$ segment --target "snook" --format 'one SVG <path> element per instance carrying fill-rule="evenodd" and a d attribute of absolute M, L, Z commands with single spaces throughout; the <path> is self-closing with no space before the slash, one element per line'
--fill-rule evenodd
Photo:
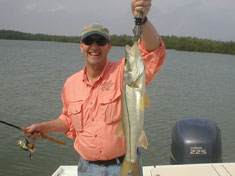
<path fill-rule="evenodd" d="M 122 98 L 122 118 L 123 128 L 126 140 L 126 149 L 127 149 L 125 157 L 123 164 L 121 176 L 127 176 L 129 172 L 133 176 L 138 176 L 140 170 L 137 157 L 137 147 L 142 146 L 146 149 L 148 144 L 146 136 L 143 130 L 144 120 L 144 106 L 148 106 L 148 101 L 147 97 L 145 93 L 145 69 L 138 45 L 138 41 L 135 41 L 132 47 L 128 46 L 125 47 L 126 57 L 125 55 L 126 60 L 124 74 L 124 84 Z"/>

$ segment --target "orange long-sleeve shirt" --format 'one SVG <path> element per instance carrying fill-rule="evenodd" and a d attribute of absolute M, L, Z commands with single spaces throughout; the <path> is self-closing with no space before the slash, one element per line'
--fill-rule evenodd
<path fill-rule="evenodd" d="M 90 161 L 103 160 L 109 160 L 125 154 L 126 150 L 125 139 L 116 136 L 115 131 L 122 117 L 121 98 L 123 83 L 123 75 L 125 59 L 123 58 L 115 62 L 107 61 L 103 72 L 92 86 L 88 81 L 86 75 L 86 67 L 82 70 L 68 78 L 65 83 L 62 94 L 63 109 L 59 119 L 63 121 L 69 130 L 66 134 L 69 137 L 75 139 L 74 144 L 75 150 L 85 159 Z M 146 85 L 148 85 L 162 66 L 166 53 L 164 44 L 161 39 L 161 47 L 152 52 L 148 52 L 140 42 L 140 50 L 144 61 L 146 73 Z"/>

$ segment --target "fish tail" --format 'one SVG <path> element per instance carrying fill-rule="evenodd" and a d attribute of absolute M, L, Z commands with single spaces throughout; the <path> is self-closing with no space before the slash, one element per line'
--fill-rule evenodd
<path fill-rule="evenodd" d="M 121 172 L 121 176 L 140 176 L 140 169 L 138 160 L 137 159 L 135 163 L 128 162 L 126 159 L 124 159 L 122 168 Z"/>

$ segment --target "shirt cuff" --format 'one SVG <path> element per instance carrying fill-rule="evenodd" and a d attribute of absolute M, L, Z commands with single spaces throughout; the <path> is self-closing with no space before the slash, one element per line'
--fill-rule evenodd
<path fill-rule="evenodd" d="M 61 115 L 57 118 L 60 119 L 66 126 L 69 130 L 64 134 L 69 138 L 74 139 L 75 139 L 76 135 L 75 129 L 74 129 L 72 124 L 71 119 L 66 116 L 62 114 L 63 115 Z"/>
<path fill-rule="evenodd" d="M 165 45 L 161 37 L 159 39 L 160 43 L 159 47 L 154 50 L 149 52 L 144 46 L 142 42 L 141 41 L 140 39 L 139 42 L 139 46 L 140 50 L 143 55 L 148 55 L 152 53 L 156 53 L 160 51 L 158 50 L 163 50 L 161 49 L 165 48 Z"/>

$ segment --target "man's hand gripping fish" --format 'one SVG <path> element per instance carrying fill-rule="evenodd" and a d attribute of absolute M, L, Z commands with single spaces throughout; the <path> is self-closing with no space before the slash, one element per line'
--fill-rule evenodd
<path fill-rule="evenodd" d="M 135 41 L 132 47 L 126 46 L 125 50 L 126 54 L 126 59 L 124 75 L 124 82 L 122 98 L 122 108 L 123 114 L 122 118 L 123 130 L 125 134 L 126 142 L 126 149 L 127 149 L 122 169 L 121 176 L 126 176 L 129 174 L 132 176 L 139 176 L 140 172 L 140 168 L 138 163 L 137 152 L 137 147 L 142 146 L 146 149 L 148 144 L 146 136 L 143 130 L 144 120 L 144 106 L 149 106 L 148 99 L 145 93 L 145 69 L 138 45 L 138 41 Z"/>

